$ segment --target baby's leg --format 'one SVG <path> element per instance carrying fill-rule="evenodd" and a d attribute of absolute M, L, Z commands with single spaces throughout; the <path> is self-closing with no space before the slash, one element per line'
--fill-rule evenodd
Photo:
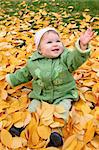
<path fill-rule="evenodd" d="M 69 113 L 71 106 L 72 99 L 65 99 L 63 100 L 56 105 L 60 105 L 64 107 L 65 112 L 61 114 L 61 116 L 66 122 L 68 120 L 69 114 Z"/>
<path fill-rule="evenodd" d="M 37 108 L 39 108 L 41 103 L 39 100 L 33 99 L 29 105 L 28 109 L 30 113 L 31 112 L 36 112 Z"/>
<path fill-rule="evenodd" d="M 63 128 L 58 128 L 58 131 L 60 132 L 52 132 L 50 136 L 50 140 L 47 146 L 47 147 L 51 146 L 58 147 L 63 145 L 62 133 L 61 129 Z M 62 100 L 62 101 L 58 103 L 54 103 L 55 105 L 59 105 L 64 107 L 65 112 L 63 113 L 61 113 L 61 118 L 63 118 L 65 122 L 67 122 L 69 115 L 69 111 L 71 107 L 71 101 L 73 100 L 69 99 L 66 99 Z"/>
<path fill-rule="evenodd" d="M 39 100 L 33 99 L 29 105 L 28 109 L 30 113 L 31 112 L 36 112 L 37 108 L 40 107 L 40 103 L 41 103 Z M 21 132 L 26 128 L 24 126 L 20 128 L 18 128 L 13 125 L 12 126 L 9 130 L 9 131 L 12 135 L 13 136 L 18 135 L 16 136 L 20 136 Z"/>

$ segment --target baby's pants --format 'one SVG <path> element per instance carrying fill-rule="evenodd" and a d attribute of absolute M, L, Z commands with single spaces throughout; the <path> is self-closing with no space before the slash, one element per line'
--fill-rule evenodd
<path fill-rule="evenodd" d="M 54 103 L 54 105 L 60 105 L 64 107 L 65 112 L 63 113 L 61 113 L 61 118 L 63 118 L 66 122 L 67 120 L 69 115 L 69 111 L 71 107 L 71 105 L 72 99 L 65 99 L 63 100 L 58 103 Z M 29 105 L 28 110 L 31 112 L 35 112 L 36 111 L 39 106 L 40 108 L 41 101 L 34 99 L 33 99 Z"/>

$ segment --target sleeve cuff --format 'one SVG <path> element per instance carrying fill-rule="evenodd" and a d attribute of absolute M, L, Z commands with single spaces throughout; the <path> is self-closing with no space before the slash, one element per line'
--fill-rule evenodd
<path fill-rule="evenodd" d="M 88 47 L 86 50 L 82 50 L 80 47 L 79 42 L 80 39 L 78 39 L 75 44 L 75 46 L 80 53 L 86 53 L 90 52 L 90 48 L 91 49 L 89 44 Z"/>
<path fill-rule="evenodd" d="M 6 77 L 6 81 L 11 85 L 9 86 L 13 87 L 13 83 L 12 85 L 10 78 L 10 74 L 7 74 Z"/>

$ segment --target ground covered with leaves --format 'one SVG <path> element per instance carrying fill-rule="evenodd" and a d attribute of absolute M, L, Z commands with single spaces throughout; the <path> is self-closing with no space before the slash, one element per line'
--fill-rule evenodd
<path fill-rule="evenodd" d="M 0 14 L 0 53 L 0 150 L 51 150 L 99 150 L 99 36 L 97 31 L 99 31 L 99 17 L 89 15 L 88 10 L 81 13 L 71 14 L 64 11 L 60 13 L 52 12 L 48 12 L 44 8 L 47 4 L 45 3 L 43 7 L 39 9 L 39 11 L 35 12 L 29 9 L 27 5 L 24 1 L 17 5 L 24 7 L 17 12 L 17 15 L 7 15 L 3 9 L 1 9 Z M 31 82 L 12 88 L 8 84 L 5 80 L 5 74 L 11 73 L 20 68 L 24 66 L 27 60 L 31 53 L 35 51 L 34 39 L 34 35 L 37 30 L 48 25 L 55 27 L 60 33 L 62 40 L 64 44 L 67 48 L 72 48 L 75 42 L 82 32 L 90 25 L 95 32 L 95 38 L 90 43 L 92 48 L 90 58 L 73 74 L 76 81 L 79 94 L 79 101 L 74 103 L 69 115 L 68 123 L 64 127 L 64 122 L 61 118 L 61 114 L 65 111 L 61 107 L 57 107 L 46 103 L 42 103 L 42 107 L 35 113 L 30 114 L 27 110 L 30 100 L 27 95 L 31 90 Z M 64 141 L 63 147 L 57 148 L 53 147 L 45 148 L 49 141 L 49 136 L 52 131 L 58 131 L 58 127 L 62 127 L 62 134 Z M 9 132 L 9 128 L 13 125 L 19 128 L 25 126 L 27 127 L 21 132 L 20 136 L 12 136 Z M 69 9 L 73 9 L 72 5 Z"/>

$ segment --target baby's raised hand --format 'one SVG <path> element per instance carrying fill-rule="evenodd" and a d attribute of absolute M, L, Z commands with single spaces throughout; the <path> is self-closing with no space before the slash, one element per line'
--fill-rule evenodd
<path fill-rule="evenodd" d="M 86 49 L 88 44 L 93 37 L 94 37 L 94 33 L 91 28 L 88 28 L 80 37 L 80 47 L 83 49 Z M 86 48 L 84 48 L 84 47 L 85 47 Z"/>

